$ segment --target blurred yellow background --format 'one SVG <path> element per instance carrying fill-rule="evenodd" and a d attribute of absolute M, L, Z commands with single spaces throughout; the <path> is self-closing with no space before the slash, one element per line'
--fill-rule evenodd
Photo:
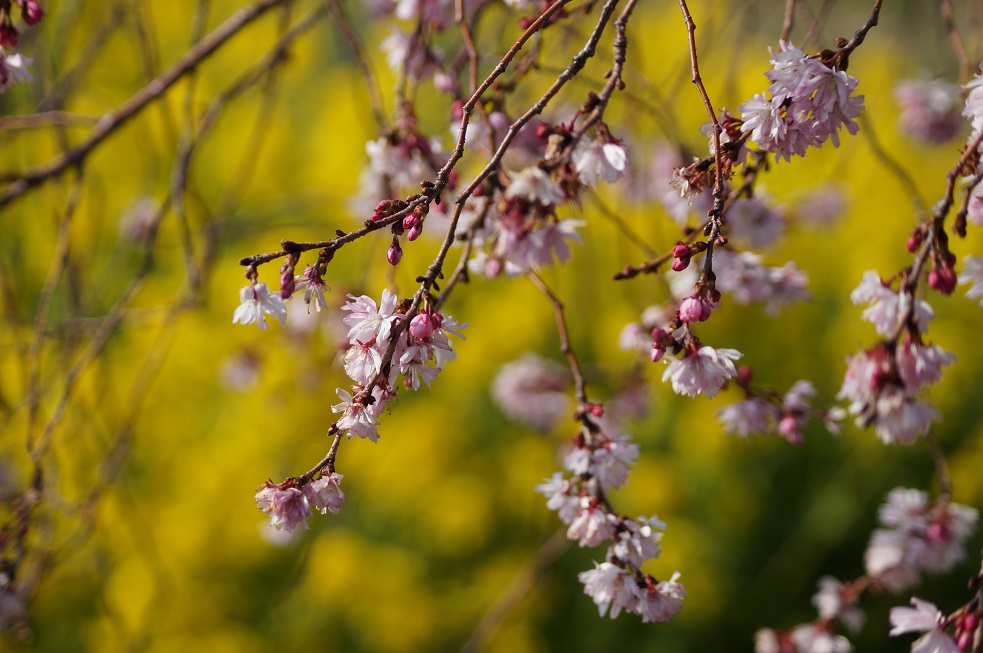
<path fill-rule="evenodd" d="M 633 615 L 601 620 L 575 577 L 604 551 L 544 549 L 562 526 L 533 487 L 561 466 L 557 451 L 576 433 L 573 421 L 544 436 L 507 420 L 491 401 L 488 386 L 501 365 L 533 350 L 560 361 L 552 307 L 526 279 L 474 280 L 454 293 L 445 311 L 469 324 L 457 358 L 427 391 L 404 393 L 381 425 L 379 442 L 343 441 L 337 462 L 348 500 L 340 516 L 316 516 L 293 538 L 274 537 L 252 499 L 258 484 L 305 472 L 325 454 L 336 388 L 347 383 L 339 358 L 340 312 L 308 316 L 295 298 L 287 325 L 264 332 L 232 324 L 245 255 L 276 250 L 281 239 L 320 241 L 367 218 L 347 209 L 365 159 L 364 143 L 378 136 L 349 47 L 327 19 L 297 40 L 273 76 L 230 103 L 191 161 L 184 221 L 171 209 L 161 223 L 150 270 L 122 309 L 120 325 L 74 379 L 74 370 L 144 262 L 141 242 L 120 230 L 165 198 L 188 105 L 195 117 L 272 46 L 284 26 L 318 7 L 298 1 L 259 19 L 94 152 L 85 163 L 78 206 L 70 221 L 65 258 L 43 322 L 43 344 L 32 351 L 36 317 L 60 248 L 61 222 L 74 187 L 72 171 L 0 210 L 0 343 L 0 490 L 10 498 L 32 482 L 25 440 L 51 429 L 43 492 L 28 539 L 42 571 L 30 609 L 31 641 L 3 638 L 0 647 L 14 651 L 376 651 L 387 653 L 460 650 L 510 586 L 520 598 L 494 627 L 480 633 L 474 651 L 750 650 L 757 627 L 788 627 L 815 616 L 810 600 L 821 574 L 857 578 L 878 505 L 892 486 L 934 488 L 934 469 L 925 444 L 889 448 L 850 424 L 839 439 L 813 423 L 799 448 L 773 437 L 742 440 L 724 434 L 712 412 L 741 397 L 731 389 L 714 400 L 677 398 L 661 381 L 662 369 L 617 348 L 619 330 L 667 293 L 661 277 L 612 282 L 613 273 L 646 257 L 592 202 L 563 211 L 588 222 L 570 263 L 543 276 L 566 302 L 573 343 L 586 366 L 592 400 L 607 401 L 632 377 L 644 382 L 649 412 L 624 424 L 642 447 L 640 462 L 613 501 L 628 515 L 657 515 L 668 523 L 663 556 L 646 569 L 661 579 L 679 569 L 689 597 L 671 624 L 644 625 Z M 940 197 L 960 143 L 931 147 L 914 143 L 897 129 L 892 89 L 899 79 L 957 72 L 954 58 L 889 9 L 850 64 L 867 104 L 859 135 L 771 169 L 761 186 L 777 203 L 793 209 L 805 191 L 833 183 L 848 197 L 846 214 L 828 227 L 790 225 L 786 239 L 763 254 L 771 266 L 794 260 L 809 275 L 812 299 L 769 318 L 760 307 L 728 303 L 698 332 L 706 344 L 740 349 L 762 385 L 785 389 L 802 377 L 816 383 L 819 406 L 833 403 L 849 356 L 878 338 L 847 297 L 869 268 L 888 278 L 911 261 L 903 245 L 918 217 L 906 190 L 872 150 L 871 135 L 908 171 L 929 206 Z M 35 58 L 38 81 L 0 95 L 0 116 L 56 108 L 95 119 L 118 105 L 189 48 L 194 3 L 64 3 L 56 5 L 18 49 Z M 684 26 L 676 2 L 639 6 L 630 31 L 628 89 L 616 96 L 607 120 L 641 166 L 653 139 L 680 138 L 700 152 L 705 113 L 689 78 Z M 983 387 L 982 312 L 960 289 L 950 298 L 929 297 L 937 315 L 928 337 L 959 357 L 930 397 L 944 417 L 934 431 L 949 456 L 957 502 L 983 506 L 983 449 L 977 389 Z M 774 46 L 784 2 L 722 3 L 693 2 L 705 81 L 716 106 L 732 109 L 767 85 L 767 45 Z M 378 297 L 386 285 L 406 296 L 437 251 L 436 237 L 410 243 L 395 275 L 385 260 L 388 236 L 380 232 L 340 251 L 329 268 L 330 303 L 340 307 L 347 292 Z M 10 174 L 45 162 L 93 128 L 86 124 L 0 131 L 0 171 Z M 675 243 L 678 230 L 659 206 L 631 204 L 617 183 L 601 190 L 601 200 L 660 252 Z M 534 99 L 581 45 L 586 27 L 546 33 L 546 61 L 520 96 Z M 961 605 L 981 539 L 976 536 L 966 565 L 915 592 L 945 609 Z M 909 597 L 874 596 L 857 651 L 905 650 L 909 642 L 886 641 L 886 611 Z M 560 106 L 577 107 L 609 66 L 610 38 L 584 76 L 557 99 Z M 451 141 L 446 97 L 422 100 L 421 127 Z M 853 32 L 868 10 L 850 7 L 829 19 L 825 39 Z M 371 47 L 387 34 L 360 6 L 345 7 Z M 207 33 L 243 3 L 207 2 Z M 520 31 L 500 6 L 487 19 L 509 43 Z M 33 425 L 27 399 L 33 361 L 39 362 L 40 400 Z M 645 105 L 669 109 L 678 121 L 666 135 Z M 372 62 L 387 93 L 394 81 L 381 54 Z M 980 252 L 981 239 L 972 230 L 957 256 Z M 274 263 L 259 272 L 272 287 L 278 277 Z"/>

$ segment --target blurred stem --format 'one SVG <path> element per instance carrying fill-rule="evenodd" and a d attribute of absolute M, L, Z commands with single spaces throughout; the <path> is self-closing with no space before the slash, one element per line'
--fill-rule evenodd
<path fill-rule="evenodd" d="M 488 643 L 510 614 L 529 593 L 533 590 L 545 573 L 571 545 L 564 531 L 558 531 L 531 555 L 524 566 L 517 574 L 491 607 L 486 612 L 468 640 L 460 650 L 460 653 L 474 653 L 485 649 Z"/>
<path fill-rule="evenodd" d="M 575 380 L 576 396 L 581 412 L 588 401 L 586 390 L 586 382 L 577 357 L 569 338 L 564 306 L 562 302 L 536 273 L 530 270 L 526 275 L 538 289 L 544 293 L 553 305 L 560 342 L 560 347 L 567 360 Z"/>

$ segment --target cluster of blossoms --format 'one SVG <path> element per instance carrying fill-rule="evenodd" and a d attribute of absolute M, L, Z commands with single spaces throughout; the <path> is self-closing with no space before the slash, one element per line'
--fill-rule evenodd
<path fill-rule="evenodd" d="M 271 525 L 278 530 L 292 532 L 299 526 L 307 527 L 306 521 L 316 509 L 323 513 L 339 514 L 344 504 L 345 496 L 340 486 L 343 476 L 333 472 L 323 472 L 319 478 L 306 483 L 299 487 L 298 479 L 290 479 L 278 485 L 268 480 L 257 492 L 255 498 L 258 507 L 270 517 Z"/>
<path fill-rule="evenodd" d="M 18 46 L 19 38 L 19 32 L 13 23 L 13 3 L 9 0 L 2 0 L 0 4 L 0 94 L 13 84 L 29 82 L 33 79 L 28 68 L 33 64 L 31 59 L 21 54 L 7 51 Z M 33 0 L 16 0 L 15 4 L 19 7 L 21 16 L 25 24 L 32 27 L 43 18 L 44 12 L 39 3 Z"/>
<path fill-rule="evenodd" d="M 559 518 L 568 525 L 567 536 L 584 546 L 595 547 L 606 541 L 610 541 L 604 562 L 596 563 L 594 569 L 578 574 L 585 590 L 598 607 L 601 617 L 607 612 L 613 619 L 623 610 L 641 615 L 644 622 L 666 622 L 681 609 L 681 601 L 687 595 L 676 574 L 667 581 L 658 581 L 650 575 L 641 572 L 642 564 L 661 555 L 660 541 L 665 524 L 656 517 L 633 519 L 617 514 L 606 497 L 610 489 L 619 487 L 626 482 L 628 473 L 640 451 L 627 435 L 608 437 L 585 415 L 588 426 L 574 441 L 574 447 L 564 458 L 564 466 L 573 475 L 569 479 L 561 472 L 557 472 L 536 489 L 547 497 L 547 507 L 557 511 Z M 592 414 L 601 415 L 600 406 L 593 406 Z"/>
<path fill-rule="evenodd" d="M 859 82 L 844 71 L 833 68 L 824 61 L 808 55 L 790 44 L 781 42 L 781 52 L 772 54 L 773 69 L 765 75 L 772 83 L 764 94 L 757 94 L 740 107 L 743 123 L 741 127 L 762 150 L 774 153 L 777 158 L 789 161 L 792 155 L 804 156 L 808 147 L 818 147 L 828 140 L 839 146 L 839 129 L 844 126 L 850 134 L 855 134 L 859 128 L 854 120 L 863 108 L 863 96 L 852 95 Z"/>
<path fill-rule="evenodd" d="M 345 370 L 354 383 L 353 394 L 340 388 L 336 391 L 342 402 L 332 407 L 332 411 L 341 414 L 334 427 L 349 437 L 358 436 L 375 442 L 378 438 L 379 417 L 397 394 L 397 382 L 402 375 L 402 385 L 417 390 L 422 383 L 429 386 L 444 366 L 456 356 L 448 337 L 452 334 L 463 339 L 460 332 L 466 325 L 458 324 L 454 318 L 430 309 L 429 294 L 421 310 L 408 320 L 409 299 L 400 302 L 394 293 L 384 289 L 380 303 L 367 296 L 348 295 L 349 301 L 341 309 L 349 313 L 342 319 L 348 327 L 349 347 L 344 359 Z M 342 476 L 326 470 L 317 480 L 304 483 L 292 478 L 278 485 L 268 481 L 256 494 L 257 505 L 270 516 L 272 525 L 279 530 L 292 531 L 312 514 L 312 507 L 337 514 L 345 500 L 339 486 Z M 308 268 L 303 275 L 293 276 L 291 264 L 285 264 L 280 293 L 271 293 L 265 283 L 254 281 L 240 291 L 241 304 L 234 313 L 233 322 L 244 324 L 257 323 L 262 330 L 267 328 L 266 315 L 272 315 L 283 325 L 288 315 L 282 297 L 298 289 L 305 289 L 305 301 L 321 310 L 324 306 L 323 260 Z"/>
<path fill-rule="evenodd" d="M 354 382 L 355 396 L 340 388 L 336 391 L 342 402 L 332 407 L 333 412 L 341 414 L 336 426 L 350 438 L 356 435 L 374 442 L 378 439 L 378 418 L 396 395 L 398 377 L 402 374 L 404 386 L 417 390 L 423 383 L 429 386 L 444 366 L 457 355 L 447 336 L 452 334 L 463 339 L 460 330 L 467 326 L 437 311 L 421 310 L 401 329 L 396 328 L 398 323 L 406 321 L 406 312 L 410 303 L 407 299 L 402 302 L 391 292 L 384 290 L 379 305 L 370 297 L 349 295 L 350 301 L 341 308 L 349 313 L 343 320 L 350 327 L 348 338 L 350 345 L 344 360 L 345 370 Z"/>
<path fill-rule="evenodd" d="M 913 489 L 897 488 L 889 493 L 887 501 L 879 510 L 879 520 L 881 527 L 873 531 L 865 556 L 866 573 L 881 586 L 895 592 L 899 592 L 918 583 L 921 572 L 944 573 L 965 558 L 965 543 L 974 530 L 978 517 L 977 510 L 960 504 L 932 502 L 926 492 Z"/>
<path fill-rule="evenodd" d="M 864 310 L 863 317 L 873 323 L 879 334 L 891 338 L 848 358 L 848 367 L 838 398 L 850 401 L 849 412 L 856 417 L 856 424 L 864 427 L 873 425 L 878 436 L 886 443 L 909 444 L 928 430 L 932 421 L 938 419 L 938 413 L 932 406 L 916 398 L 923 388 L 940 380 L 943 367 L 949 365 L 956 357 L 936 346 L 924 344 L 921 337 L 934 313 L 926 302 L 914 299 L 906 289 L 896 292 L 882 282 L 876 272 L 868 272 L 850 297 L 854 303 L 870 302 L 871 306 Z M 901 343 L 893 339 L 896 333 L 904 333 Z"/>
<path fill-rule="evenodd" d="M 574 138 L 570 129 L 562 125 L 554 127 L 544 124 L 539 125 L 538 134 L 548 135 L 547 153 L 543 159 L 511 175 L 486 219 L 479 222 L 471 240 L 479 250 L 469 262 L 470 271 L 490 277 L 520 275 L 533 268 L 565 262 L 571 255 L 570 243 L 582 241 L 576 230 L 585 224 L 582 220 L 557 218 L 556 208 L 565 202 L 575 201 L 584 188 L 598 185 L 601 181 L 612 183 L 624 176 L 627 166 L 627 155 L 624 147 L 603 128 L 598 128 L 599 135 L 595 139 Z"/>
<path fill-rule="evenodd" d="M 779 434 L 792 444 L 800 444 L 803 440 L 802 429 L 810 416 L 817 416 L 821 418 L 829 431 L 834 434 L 840 433 L 838 421 L 843 415 L 839 409 L 822 410 L 811 407 L 810 402 L 816 391 L 808 380 L 797 381 L 786 393 L 755 391 L 751 389 L 749 383 L 750 371 L 742 366 L 739 370 L 738 382 L 748 395 L 746 399 L 725 407 L 716 413 L 726 432 L 745 437 L 753 434 Z"/>
<path fill-rule="evenodd" d="M 917 582 L 921 571 L 943 573 L 965 558 L 965 543 L 975 526 L 978 511 L 962 505 L 931 501 L 926 492 L 896 487 L 878 513 L 881 527 L 873 532 L 866 556 L 866 576 L 853 583 L 843 583 L 832 577 L 823 577 L 813 601 L 819 613 L 815 621 L 799 625 L 787 630 L 763 629 L 756 634 L 756 653 L 849 653 L 854 649 L 849 640 L 836 632 L 838 625 L 854 635 L 859 632 L 866 617 L 858 605 L 858 600 L 863 591 L 871 587 L 899 592 Z M 967 646 L 978 624 L 978 615 L 972 611 L 963 611 L 955 618 L 946 618 L 932 605 L 919 599 L 911 599 L 915 608 L 894 608 L 891 612 L 892 635 L 914 632 L 928 633 L 913 646 L 913 653 L 956 653 L 969 651 Z M 949 625 L 956 628 L 955 640 L 944 631 Z"/>

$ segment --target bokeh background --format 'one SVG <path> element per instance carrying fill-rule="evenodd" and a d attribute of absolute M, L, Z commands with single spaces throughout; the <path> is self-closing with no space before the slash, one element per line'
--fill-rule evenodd
<path fill-rule="evenodd" d="M 641 459 L 613 502 L 628 515 L 657 515 L 668 523 L 663 556 L 646 568 L 660 578 L 680 570 L 689 597 L 670 624 L 644 625 L 633 615 L 601 620 L 575 577 L 604 552 L 563 546 L 560 524 L 532 488 L 560 466 L 559 452 L 576 430 L 572 421 L 543 434 L 505 418 L 488 389 L 500 366 L 531 350 L 561 361 L 551 304 L 525 279 L 476 280 L 455 292 L 446 311 L 469 324 L 458 356 L 428 391 L 403 394 L 382 426 L 380 442 L 343 441 L 338 458 L 348 502 L 340 516 L 317 516 L 291 539 L 272 534 L 252 498 L 259 483 L 305 472 L 325 454 L 335 388 L 346 384 L 339 358 L 340 312 L 312 315 L 293 304 L 287 326 L 264 332 L 230 323 L 243 280 L 239 257 L 277 249 L 280 239 L 321 240 L 364 220 L 349 209 L 368 141 L 379 136 L 351 50 L 330 20 L 320 19 L 258 83 L 224 103 L 213 128 L 202 136 L 199 121 L 229 87 L 271 49 L 285 28 L 321 5 L 299 0 L 254 22 L 91 154 L 80 178 L 72 171 L 0 209 L 0 479 L 5 517 L 33 479 L 27 443 L 40 453 L 45 483 L 32 518 L 24 573 L 35 589 L 29 608 L 30 640 L 4 635 L 0 647 L 12 651 L 380 651 L 664 651 L 753 650 L 752 634 L 760 627 L 789 627 L 815 616 L 810 600 L 820 575 L 857 578 L 877 507 L 893 486 L 935 489 L 935 470 L 926 446 L 888 447 L 850 424 L 838 439 L 813 423 L 801 447 L 764 437 L 742 440 L 723 433 L 713 411 L 741 397 L 729 390 L 714 400 L 679 398 L 660 381 L 663 369 L 617 347 L 621 328 L 668 294 L 662 277 L 612 283 L 613 272 L 646 256 L 609 216 L 614 213 L 657 250 L 675 243 L 679 231 L 659 205 L 633 203 L 617 183 L 568 213 L 588 221 L 570 263 L 543 276 L 566 302 L 574 346 L 585 363 L 592 399 L 608 401 L 630 390 L 643 410 L 621 421 L 642 447 Z M 803 377 L 816 383 L 819 406 L 834 402 L 848 355 L 877 340 L 847 296 L 870 268 L 888 277 L 911 262 L 903 243 L 919 217 L 910 193 L 878 152 L 901 164 L 928 205 L 938 200 L 961 145 L 923 146 L 899 131 L 892 89 L 899 79 L 958 75 L 958 65 L 933 6 L 893 2 L 850 65 L 867 100 L 860 134 L 769 171 L 762 189 L 791 212 L 815 189 L 832 188 L 846 199 L 843 215 L 823 227 L 790 225 L 783 240 L 763 254 L 770 265 L 793 260 L 809 275 L 812 298 L 771 317 L 760 307 L 727 305 L 699 332 L 705 343 L 740 349 L 761 384 L 784 389 Z M 36 83 L 12 87 L 0 101 L 0 177 L 32 168 L 81 140 L 103 114 L 119 105 L 244 3 L 48 2 L 46 20 L 24 34 L 19 50 L 35 59 Z M 656 142 L 681 140 L 698 151 L 705 114 L 689 76 L 685 29 L 676 2 L 639 5 L 629 33 L 632 70 L 608 117 L 613 131 L 628 143 L 632 167 L 645 171 Z M 933 430 L 949 460 L 957 502 L 983 507 L 982 311 L 959 291 L 948 299 L 930 298 L 937 314 L 928 336 L 959 358 L 930 396 L 944 418 Z M 704 79 L 716 105 L 733 108 L 766 86 L 767 47 L 776 43 L 785 2 L 693 2 Z M 407 295 L 437 249 L 436 237 L 411 243 L 397 271 L 385 262 L 385 233 L 343 249 L 331 264 L 329 302 L 340 307 L 347 292 L 377 296 L 387 286 Z M 535 99 L 581 45 L 587 23 L 572 21 L 543 40 L 543 63 L 513 101 Z M 982 540 L 975 536 L 968 561 L 944 577 L 930 578 L 914 593 L 950 610 L 966 601 Z M 887 610 L 909 596 L 866 596 L 868 626 L 854 641 L 857 651 L 907 651 L 911 640 L 887 640 Z M 862 25 L 870 8 L 856 3 L 812 3 L 803 12 L 829 5 L 809 43 L 816 50 Z M 388 30 L 358 3 L 344 8 L 363 36 L 384 92 L 395 82 L 377 46 Z M 450 140 L 448 100 L 428 87 L 420 89 L 420 127 Z M 578 107 L 609 65 L 609 37 L 594 63 L 557 101 L 561 107 Z M 194 147 L 182 207 L 168 201 L 176 155 L 190 133 Z M 487 46 L 511 42 L 519 32 L 514 15 L 497 6 L 487 14 Z M 58 124 L 24 125 L 6 117 L 55 110 L 71 114 Z M 958 256 L 983 251 L 973 231 L 953 247 Z M 147 223 L 164 206 L 156 241 L 146 247 Z M 804 12 L 792 41 L 807 39 Z M 976 43 L 969 20 L 959 22 L 970 45 Z M 277 271 L 267 266 L 260 278 L 274 285 Z M 28 397 L 36 373 L 37 409 Z"/>

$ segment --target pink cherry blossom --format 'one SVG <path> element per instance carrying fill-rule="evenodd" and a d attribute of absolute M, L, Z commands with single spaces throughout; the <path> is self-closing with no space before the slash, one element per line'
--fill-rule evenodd
<path fill-rule="evenodd" d="M 348 335 L 349 340 L 368 343 L 374 340 L 379 341 L 384 341 L 388 339 L 392 323 L 397 319 L 394 313 L 397 301 L 397 296 L 385 288 L 382 293 L 382 298 L 378 307 L 373 299 L 364 295 L 358 297 L 348 294 L 350 300 L 341 309 L 350 313 L 342 319 L 344 323 L 350 327 Z"/>
<path fill-rule="evenodd" d="M 357 436 L 376 442 L 378 438 L 377 426 L 379 422 L 369 408 L 354 400 L 350 393 L 339 387 L 336 391 L 343 402 L 332 406 L 332 412 L 342 414 L 337 423 L 338 429 L 346 433 L 347 437 L 351 438 Z"/>
<path fill-rule="evenodd" d="M 686 591 L 678 581 L 680 574 L 676 571 L 669 581 L 660 582 L 652 587 L 640 587 L 636 584 L 633 588 L 638 601 L 634 610 L 642 616 L 643 623 L 657 623 L 669 621 L 682 608 L 682 601 L 686 595 Z"/>
<path fill-rule="evenodd" d="M 573 413 L 568 393 L 571 382 L 569 374 L 563 366 L 528 352 L 520 358 L 503 366 L 492 382 L 491 393 L 494 400 L 508 417 L 522 421 L 541 431 L 548 430 L 560 419 Z"/>
<path fill-rule="evenodd" d="M 306 484 L 303 490 L 310 504 L 324 514 L 329 512 L 338 515 L 344 504 L 345 498 L 344 492 L 340 489 L 340 484 L 345 476 L 332 472 L 321 476 L 317 479 Z"/>
<path fill-rule="evenodd" d="M 899 126 L 902 132 L 922 142 L 941 144 L 950 140 L 958 134 L 964 124 L 960 111 L 961 99 L 959 88 L 955 85 L 940 79 L 902 81 L 895 88 L 894 97 L 900 107 Z"/>
<path fill-rule="evenodd" d="M 601 141 L 597 140 L 591 141 L 580 139 L 575 147 L 571 156 L 573 164 L 583 184 L 596 187 L 600 180 L 612 183 L 624 176 L 627 165 L 627 156 L 623 147 L 615 143 Z"/>
<path fill-rule="evenodd" d="M 890 617 L 892 628 L 889 635 L 894 636 L 914 632 L 927 633 L 916 641 L 912 648 L 912 653 L 960 653 L 960 649 L 956 643 L 945 631 L 945 616 L 931 603 L 914 597 L 910 600 L 914 608 L 902 607 L 891 608 Z"/>
<path fill-rule="evenodd" d="M 773 69 L 765 74 L 772 83 L 765 95 L 757 94 L 740 107 L 743 121 L 742 132 L 751 132 L 751 137 L 762 149 L 775 153 L 776 158 L 789 160 L 792 155 L 803 155 L 808 147 L 817 147 L 830 139 L 836 147 L 839 143 L 839 129 L 844 126 L 852 135 L 859 131 L 855 119 L 863 108 L 863 96 L 852 95 L 859 81 L 842 71 L 832 69 L 793 46 L 782 41 L 780 53 L 772 53 Z"/>
<path fill-rule="evenodd" d="M 240 299 L 241 303 L 234 312 L 233 323 L 244 324 L 256 323 L 259 328 L 264 330 L 268 328 L 265 316 L 270 315 L 277 319 L 281 325 L 285 324 L 287 315 L 286 309 L 278 294 L 271 293 L 267 285 L 262 282 L 255 282 L 245 287 L 240 290 Z"/>
<path fill-rule="evenodd" d="M 736 377 L 737 371 L 733 361 L 741 358 L 741 353 L 733 349 L 716 349 L 704 345 L 697 352 L 689 352 L 682 358 L 671 360 L 663 375 L 663 382 L 670 379 L 674 391 L 678 394 L 694 397 L 699 394 L 711 398 L 717 394 L 726 381 Z"/>
<path fill-rule="evenodd" d="M 983 257 L 971 256 L 966 256 L 963 260 L 963 274 L 959 276 L 959 284 L 970 284 L 970 287 L 966 294 L 970 299 L 983 298 L 983 262 Z M 983 307 L 983 299 L 981 299 L 980 304 Z"/>
<path fill-rule="evenodd" d="M 505 198 L 510 199 L 521 198 L 531 203 L 546 206 L 560 204 L 564 198 L 563 192 L 559 185 L 543 170 L 535 165 L 524 169 L 515 175 L 505 192 Z"/>
<path fill-rule="evenodd" d="M 636 585 L 634 578 L 623 569 L 609 562 L 595 563 L 595 569 L 579 573 L 578 578 L 584 585 L 584 592 L 593 599 L 594 603 L 598 606 L 599 615 L 603 617 L 610 607 L 609 615 L 612 619 L 617 617 L 623 609 L 627 611 L 633 611 L 638 603 L 638 599 L 634 590 Z"/>
<path fill-rule="evenodd" d="M 581 514 L 580 496 L 571 494 L 572 489 L 570 480 L 564 478 L 562 472 L 555 472 L 553 476 L 534 488 L 547 497 L 547 509 L 558 511 L 558 516 L 563 523 L 569 524 Z"/>
<path fill-rule="evenodd" d="M 283 487 L 269 481 L 256 492 L 255 499 L 258 507 L 270 516 L 272 526 L 279 530 L 291 532 L 301 525 L 307 528 L 306 520 L 312 513 L 308 499 L 303 492 L 295 487 Z"/>
<path fill-rule="evenodd" d="M 857 305 L 863 302 L 873 303 L 862 314 L 863 318 L 873 323 L 879 335 L 891 336 L 898 327 L 898 321 L 907 310 L 911 302 L 914 301 L 913 318 L 920 332 L 924 333 L 927 329 L 927 324 L 934 316 L 934 312 L 928 303 L 922 300 L 913 300 L 907 292 L 897 293 L 882 283 L 876 271 L 866 271 L 861 283 L 851 294 L 851 301 Z"/>

